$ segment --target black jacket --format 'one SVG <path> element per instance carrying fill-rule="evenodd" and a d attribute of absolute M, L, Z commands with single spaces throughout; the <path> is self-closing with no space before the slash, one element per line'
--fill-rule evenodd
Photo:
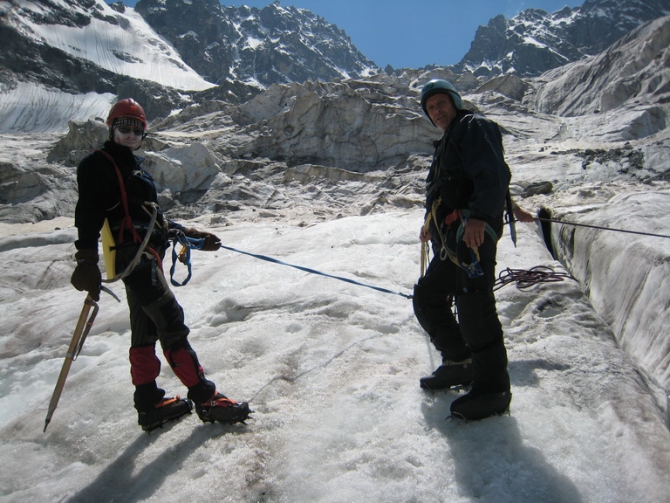
<path fill-rule="evenodd" d="M 441 197 L 441 204 L 438 211 L 438 222 L 443 222 L 446 215 L 457 209 L 465 209 L 470 211 L 470 217 L 486 221 L 495 229 L 501 229 L 502 221 L 511 174 L 504 158 L 504 151 L 500 129 L 496 123 L 482 116 L 469 111 L 459 111 L 442 138 L 437 142 L 433 159 L 426 182 L 426 210 L 430 213 L 434 201 Z"/>
<path fill-rule="evenodd" d="M 77 177 L 79 196 L 75 211 L 75 225 L 78 229 L 78 239 L 75 243 L 76 249 L 97 249 L 100 232 L 106 217 L 108 219 L 116 240 L 117 235 L 115 231 L 119 228 L 125 215 L 118 176 L 113 163 L 101 151 L 94 151 L 82 160 L 77 171 Z M 144 202 L 158 203 L 157 192 L 152 176 L 140 167 L 143 159 L 134 155 L 131 149 L 108 140 L 101 150 L 112 156 L 121 173 L 128 201 L 129 214 L 141 237 L 145 236 L 142 228 L 150 222 L 152 215 L 145 210 Z M 166 232 L 168 227 L 182 227 L 165 219 L 159 208 L 155 231 Z M 124 233 L 124 242 L 132 243 L 132 234 Z M 167 234 L 161 239 L 167 239 Z"/>

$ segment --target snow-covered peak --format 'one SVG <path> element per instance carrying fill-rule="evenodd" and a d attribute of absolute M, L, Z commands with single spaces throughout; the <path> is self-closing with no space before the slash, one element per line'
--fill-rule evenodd
<path fill-rule="evenodd" d="M 574 8 L 566 7 L 551 14 L 539 9 L 528 9 L 509 20 L 500 15 L 490 20 L 487 26 L 480 26 L 470 50 L 456 67 L 458 71 L 468 70 L 479 76 L 486 77 L 512 73 L 522 76 L 537 76 L 546 71 L 603 51 L 627 33 L 642 24 L 670 13 L 667 3 L 660 0 L 596 0 L 585 2 L 582 7 Z"/>
<path fill-rule="evenodd" d="M 6 23 L 24 36 L 32 39 L 36 44 L 43 45 L 59 50 L 84 64 L 91 64 L 118 75 L 152 81 L 160 85 L 182 90 L 203 90 L 214 87 L 187 65 L 169 42 L 158 36 L 132 8 L 127 8 L 120 12 L 111 8 L 101 0 L 86 2 L 67 2 L 60 0 L 46 3 L 29 0 L 20 0 L 15 8 L 5 5 Z"/>
<path fill-rule="evenodd" d="M 216 1 L 187 2 L 183 0 L 175 0 L 167 4 L 153 0 L 140 0 L 135 8 L 158 34 L 172 42 L 186 62 L 210 82 L 219 83 L 234 79 L 250 83 L 259 83 L 264 88 L 275 83 L 304 82 L 309 79 L 329 81 L 338 78 L 358 78 L 377 73 L 381 70 L 357 50 L 346 33 L 308 10 L 280 4 L 276 1 L 262 9 L 245 7 L 223 6 Z"/>

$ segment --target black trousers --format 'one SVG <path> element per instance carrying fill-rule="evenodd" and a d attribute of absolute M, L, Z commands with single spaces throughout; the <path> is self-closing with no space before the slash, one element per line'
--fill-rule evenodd
<path fill-rule="evenodd" d="M 145 410 L 152 407 L 162 399 L 164 392 L 158 388 L 156 382 L 160 369 L 160 361 L 155 353 L 155 344 L 159 341 L 169 365 L 180 380 L 189 390 L 188 397 L 200 404 L 216 393 L 216 385 L 205 378 L 204 372 L 193 349 L 187 339 L 190 330 L 185 324 L 183 309 L 168 286 L 166 279 L 156 260 L 143 257 L 140 263 L 124 280 L 130 314 L 131 336 L 130 358 L 133 383 L 136 387 L 135 396 L 135 405 L 138 410 Z"/>
<path fill-rule="evenodd" d="M 189 328 L 185 325 L 183 309 L 168 286 L 163 273 L 153 260 L 143 258 L 140 263 L 124 281 L 126 288 L 127 299 L 130 311 L 131 331 L 131 346 L 141 346 L 154 343 L 159 340 L 164 350 L 179 344 L 189 333 Z"/>
<path fill-rule="evenodd" d="M 433 344 L 442 355 L 443 360 L 460 361 L 470 357 L 473 363 L 474 375 L 473 389 L 486 392 L 509 391 L 510 384 L 507 368 L 507 353 L 504 343 L 502 327 L 497 314 L 493 289 L 495 278 L 497 242 L 487 233 L 484 243 L 479 249 L 479 262 L 484 272 L 480 277 L 470 278 L 465 270 L 448 258 L 441 260 L 438 251 L 430 263 L 425 275 L 415 286 L 413 300 L 414 312 L 421 326 L 428 334 Z M 452 299 L 455 299 L 458 321 L 452 312 Z M 462 249 L 465 245 L 461 241 L 459 251 L 470 251 Z M 450 235 L 450 241 L 455 245 L 454 235 Z"/>

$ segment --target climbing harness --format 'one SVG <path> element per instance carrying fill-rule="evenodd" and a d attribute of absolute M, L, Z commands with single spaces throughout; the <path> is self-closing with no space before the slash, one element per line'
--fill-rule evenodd
<path fill-rule="evenodd" d="M 132 232 L 133 242 L 136 243 L 142 241 L 134 226 L 130 215 L 126 190 L 124 181 L 120 170 L 113 157 L 109 154 L 101 150 L 97 150 L 102 154 L 113 164 L 119 185 L 122 205 L 124 210 L 124 217 L 118 231 L 118 242 L 123 242 L 123 233 L 126 229 Z"/>
<path fill-rule="evenodd" d="M 515 269 L 508 268 L 500 272 L 499 276 L 494 285 L 493 292 L 511 283 L 516 283 L 518 289 L 526 289 L 540 283 L 558 282 L 571 277 L 568 273 L 557 273 L 552 268 L 545 266 L 536 266 L 529 270 Z M 485 274 L 480 264 L 479 250 L 469 248 L 471 259 L 470 263 L 459 262 L 457 254 L 447 246 L 445 237 L 439 225 L 435 225 L 441 246 L 439 256 L 441 260 L 449 259 L 464 270 L 470 278 L 475 278 Z M 456 232 L 456 240 L 457 244 L 462 239 L 469 214 L 469 210 L 455 210 L 445 217 L 444 222 L 448 227 L 459 220 L 461 221 Z M 515 219 L 513 213 L 513 204 L 508 192 L 506 203 L 507 207 L 505 217 L 506 222 L 510 227 L 511 238 L 515 246 L 517 242 L 516 236 Z M 431 220 L 437 222 L 437 209 L 442 202 L 439 198 L 433 202 L 431 211 L 427 213 L 422 232 L 423 236 L 429 232 Z M 420 278 L 424 277 L 429 261 L 429 248 L 427 242 L 421 242 L 421 271 Z M 499 237 L 488 223 L 485 230 L 496 242 Z M 550 219 L 536 218 L 536 220 L 548 220 Z M 647 233 L 637 233 L 648 235 Z"/>
<path fill-rule="evenodd" d="M 113 157 L 102 150 L 97 150 L 102 154 L 113 164 L 118 180 L 124 214 L 116 239 L 114 239 L 106 219 L 107 228 L 106 232 L 103 225 L 103 254 L 107 272 L 107 279 L 102 282 L 109 283 L 115 282 L 128 276 L 140 262 L 143 255 L 146 254 L 157 261 L 158 265 L 162 270 L 162 262 L 158 253 L 152 248 L 148 246 L 153 230 L 157 223 L 158 205 L 152 202 L 144 202 L 143 208 L 150 216 L 150 221 L 147 227 L 144 239 L 141 238 L 130 216 L 127 195 L 122 174 Z M 130 231 L 134 243 L 141 243 L 134 257 L 122 273 L 115 274 L 115 267 L 109 267 L 108 264 L 113 264 L 112 252 L 116 251 L 118 245 L 123 243 L 125 230 Z M 151 207 L 151 211 L 147 210 L 147 206 Z M 105 245 L 111 239 L 112 243 Z"/>
<path fill-rule="evenodd" d="M 157 261 L 162 270 L 162 262 L 157 252 L 152 248 L 147 245 L 151 237 L 152 232 L 157 220 L 157 206 L 155 203 L 145 202 L 145 204 L 150 205 L 152 209 L 151 214 L 151 218 L 145 236 L 140 245 L 135 255 L 127 267 L 120 273 L 115 275 L 110 279 L 103 280 L 103 282 L 110 283 L 115 282 L 128 276 L 140 262 L 143 255 L 146 255 Z M 109 248 L 111 251 L 115 251 L 119 246 L 116 246 Z M 133 229 L 136 234 L 137 231 L 133 225 Z M 118 242 L 121 244 L 122 240 Z M 103 255 L 105 250 L 103 248 Z"/>
<path fill-rule="evenodd" d="M 477 278 L 484 274 L 483 268 L 481 267 L 478 249 L 469 248 L 470 254 L 470 262 L 466 263 L 459 260 L 457 252 L 451 249 L 448 245 L 440 225 L 435 225 L 440 243 L 439 259 L 444 261 L 448 258 L 456 265 L 465 271 L 469 278 Z M 457 209 L 448 214 L 444 219 L 444 222 L 448 227 L 459 221 L 459 225 L 456 231 L 456 243 L 462 240 L 465 229 L 470 215 L 470 211 Z M 423 228 L 424 235 L 430 230 L 430 221 L 438 222 L 437 211 L 442 202 L 441 198 L 437 198 L 432 204 L 431 211 L 427 213 Z M 421 258 L 421 277 L 425 275 L 428 253 L 428 247 L 426 243 L 422 241 Z M 488 223 L 486 223 L 485 231 L 495 242 L 498 241 L 498 235 Z"/>
<path fill-rule="evenodd" d="M 109 275 L 110 270 L 108 268 L 108 279 L 102 281 L 106 283 L 112 283 L 122 279 L 128 276 L 140 262 L 143 255 L 146 254 L 151 258 L 156 259 L 162 270 L 162 262 L 157 252 L 147 245 L 151 237 L 151 233 L 156 223 L 157 217 L 157 205 L 154 203 L 145 202 L 152 207 L 151 219 L 147 228 L 146 234 L 135 255 L 129 264 L 122 273 L 116 274 L 110 278 Z M 106 250 L 114 251 L 119 247 L 115 246 L 107 247 L 103 246 L 103 256 Z M 109 257 L 105 257 L 105 264 L 112 261 Z M 134 225 L 133 228 L 136 232 Z"/>

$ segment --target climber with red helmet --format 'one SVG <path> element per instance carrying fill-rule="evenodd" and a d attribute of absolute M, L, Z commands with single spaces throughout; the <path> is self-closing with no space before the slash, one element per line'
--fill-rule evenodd
<path fill-rule="evenodd" d="M 70 281 L 77 290 L 87 291 L 93 300 L 99 300 L 102 279 L 98 263 L 98 243 L 103 227 L 108 227 L 113 237 L 115 279 L 123 279 L 130 312 L 131 346 L 129 351 L 132 382 L 135 386 L 134 403 L 142 429 L 149 431 L 191 412 L 194 402 L 197 415 L 205 422 L 237 423 L 245 421 L 251 412 L 247 403 L 237 403 L 219 392 L 213 382 L 207 379 L 195 353 L 188 340 L 189 329 L 184 322 L 184 312 L 167 283 L 162 268 L 162 261 L 169 243 L 169 234 L 182 233 L 189 238 L 200 240 L 204 251 L 215 251 L 221 247 L 220 239 L 213 234 L 183 226 L 166 218 L 158 205 L 157 191 L 152 176 L 141 166 L 143 159 L 134 155 L 145 137 L 148 124 L 144 109 L 131 98 L 118 101 L 111 109 L 106 122 L 109 129 L 109 139 L 102 148 L 91 153 L 80 162 L 77 172 L 79 195 L 75 211 L 75 223 L 79 236 L 75 243 L 77 264 Z M 157 384 L 161 363 L 155 352 L 156 342 L 160 342 L 166 361 L 188 390 L 187 398 L 169 398 Z"/>
<path fill-rule="evenodd" d="M 494 293 L 497 244 L 503 229 L 503 217 L 508 198 L 508 190 L 511 174 L 505 159 L 500 129 L 494 122 L 466 108 L 460 95 L 452 84 L 442 79 L 434 79 L 425 84 L 421 93 L 421 106 L 428 118 L 443 134 L 437 143 L 426 182 L 426 218 L 420 234 L 421 242 L 432 244 L 434 255 L 425 273 L 414 288 L 413 307 L 418 321 L 442 356 L 442 364 L 429 376 L 420 379 L 421 388 L 432 390 L 471 387 L 469 392 L 453 401 L 450 407 L 452 416 L 468 420 L 481 419 L 507 411 L 511 401 L 510 381 L 507 369 L 507 357 L 502 328 L 496 310 Z M 457 307 L 458 322 L 452 311 L 453 301 Z"/>

